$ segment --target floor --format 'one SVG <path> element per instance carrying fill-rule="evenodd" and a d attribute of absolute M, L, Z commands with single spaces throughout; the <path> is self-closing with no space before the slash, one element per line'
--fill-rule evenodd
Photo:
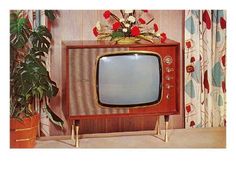
<path fill-rule="evenodd" d="M 154 135 L 154 131 L 129 132 L 113 133 L 109 133 L 91 134 L 81 135 L 80 144 L 80 148 L 226 148 L 226 128 L 213 128 L 191 129 L 178 129 L 168 130 L 169 136 L 169 142 L 163 142 L 164 136 L 164 131 L 161 132 L 161 135 Z M 63 137 L 44 137 L 40 138 L 37 142 L 36 148 L 74 148 L 74 141 L 72 141 L 68 135 Z"/>

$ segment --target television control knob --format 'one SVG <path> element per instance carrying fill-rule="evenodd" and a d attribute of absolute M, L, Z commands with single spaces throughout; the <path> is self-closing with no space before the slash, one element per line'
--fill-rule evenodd
<path fill-rule="evenodd" d="M 166 72 L 169 73 L 173 71 L 174 71 L 174 69 L 169 67 L 166 67 Z"/>
<path fill-rule="evenodd" d="M 170 95 L 168 93 L 166 96 L 167 101 L 168 100 L 170 99 Z"/>
<path fill-rule="evenodd" d="M 167 75 L 165 78 L 167 81 L 168 79 L 168 81 L 173 79 L 173 77 Z"/>
<path fill-rule="evenodd" d="M 164 59 L 164 63 L 168 65 L 172 64 L 173 60 L 171 56 L 166 56 Z"/>

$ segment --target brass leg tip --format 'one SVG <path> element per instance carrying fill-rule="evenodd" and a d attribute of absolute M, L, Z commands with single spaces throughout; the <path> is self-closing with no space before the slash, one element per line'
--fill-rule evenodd
<path fill-rule="evenodd" d="M 79 142 L 76 142 L 76 143 L 75 147 L 78 148 L 79 146 Z"/>

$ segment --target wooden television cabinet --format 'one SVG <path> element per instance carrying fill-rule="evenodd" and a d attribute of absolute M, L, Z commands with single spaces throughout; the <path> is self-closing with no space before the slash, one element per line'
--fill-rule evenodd
<path fill-rule="evenodd" d="M 63 87 L 62 91 L 63 103 L 62 101 L 63 113 L 68 121 L 72 122 L 72 130 L 71 134 L 72 140 L 76 134 L 75 143 L 77 148 L 79 145 L 79 140 L 78 136 L 79 128 L 79 120 L 84 119 L 90 119 L 106 117 L 110 118 L 119 117 L 137 117 L 153 115 L 159 116 L 164 114 L 166 130 L 168 126 L 169 116 L 175 114 L 179 114 L 180 110 L 180 43 L 167 39 L 164 43 L 156 42 L 152 43 L 145 41 L 138 43 L 126 45 L 114 44 L 114 42 L 106 41 L 62 41 L 62 55 L 63 59 L 62 68 Z M 116 52 L 118 51 L 151 51 L 159 54 L 161 58 L 162 72 L 162 93 L 160 102 L 158 104 L 154 105 L 136 108 L 129 107 L 121 108 L 101 108 L 97 103 L 96 96 L 96 92 L 94 92 L 96 85 L 95 79 L 96 75 L 96 58 L 101 55 L 111 52 Z M 167 133 L 165 133 L 165 141 L 168 141 Z M 159 117 L 157 120 L 157 125 L 159 125 Z M 157 128 L 157 133 L 159 133 L 159 128 Z"/>

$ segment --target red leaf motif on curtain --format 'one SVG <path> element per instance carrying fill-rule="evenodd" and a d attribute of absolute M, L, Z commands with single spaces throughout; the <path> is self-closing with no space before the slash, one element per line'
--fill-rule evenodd
<path fill-rule="evenodd" d="M 195 57 L 193 57 L 195 56 L 191 57 L 190 61 L 191 63 L 195 62 Z"/>
<path fill-rule="evenodd" d="M 225 81 L 222 81 L 222 90 L 224 94 L 226 91 L 226 85 Z"/>
<path fill-rule="evenodd" d="M 191 112 L 191 105 L 186 105 L 186 109 L 187 113 Z"/>
<path fill-rule="evenodd" d="M 225 29 L 226 27 L 226 21 L 222 16 L 220 19 L 220 24 L 222 29 Z"/>
<path fill-rule="evenodd" d="M 186 47 L 188 48 L 192 48 L 190 47 L 192 46 L 190 41 L 187 41 L 186 43 Z"/>
<path fill-rule="evenodd" d="M 209 93 L 209 85 L 208 78 L 208 74 L 207 69 L 204 74 L 204 80 L 203 85 L 204 83 L 204 88 L 207 89 L 207 93 Z"/>
<path fill-rule="evenodd" d="M 191 73 L 194 72 L 195 68 L 194 70 L 194 66 L 190 65 L 186 66 L 186 69 L 187 73 Z"/>
<path fill-rule="evenodd" d="M 225 58 L 226 60 L 225 56 L 226 55 L 222 56 L 221 60 L 224 67 L 225 67 L 225 63 L 226 62 Z"/>
<path fill-rule="evenodd" d="M 190 122 L 190 127 L 194 128 L 193 127 L 195 126 L 195 122 L 193 121 Z"/>
<path fill-rule="evenodd" d="M 208 12 L 205 10 L 202 17 L 203 23 L 204 21 L 206 23 L 206 27 L 207 29 L 211 29 L 211 20 Z"/>

